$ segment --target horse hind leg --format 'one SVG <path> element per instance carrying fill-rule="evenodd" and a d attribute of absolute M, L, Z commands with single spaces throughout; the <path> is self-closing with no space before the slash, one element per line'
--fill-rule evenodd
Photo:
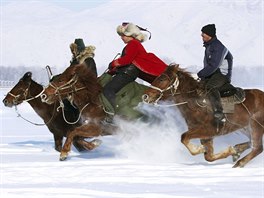
<path fill-rule="evenodd" d="M 101 145 L 102 141 L 99 139 L 95 139 L 91 141 L 87 142 L 89 141 L 84 140 L 84 138 L 80 138 L 76 139 L 74 138 L 73 144 L 75 147 L 79 152 L 85 151 L 89 150 L 87 151 L 90 151 Z"/>
<path fill-rule="evenodd" d="M 226 158 L 237 153 L 235 149 L 231 146 L 224 150 L 219 153 L 215 154 L 214 155 L 213 140 L 211 139 L 203 139 L 202 141 L 201 139 L 201 144 L 205 147 L 206 151 L 204 152 L 204 156 L 205 160 L 209 161 L 210 162 L 217 160 Z"/>
<path fill-rule="evenodd" d="M 240 157 L 241 153 L 245 151 L 246 149 L 250 148 L 250 142 L 247 142 L 235 145 L 234 147 L 229 147 L 223 151 L 219 153 L 215 154 L 214 153 L 213 143 L 213 139 L 202 139 L 201 142 L 201 144 L 205 147 L 206 151 L 204 154 L 204 158 L 208 161 L 212 162 L 213 161 L 226 158 L 232 155 L 234 163 Z"/>
<path fill-rule="evenodd" d="M 262 126 L 257 122 L 254 120 L 251 121 L 251 126 L 252 130 L 251 135 L 252 148 L 251 152 L 238 161 L 236 163 L 233 167 L 234 168 L 240 167 L 244 167 L 248 162 L 258 155 L 263 152 L 263 139 L 262 141 L 263 135 L 263 126 Z"/>
<path fill-rule="evenodd" d="M 250 148 L 251 143 L 249 142 L 243 142 L 245 143 L 238 144 L 234 146 L 234 148 L 236 151 L 236 153 L 232 155 L 233 159 L 233 162 L 236 162 L 240 157 L 242 153 L 246 150 Z"/>

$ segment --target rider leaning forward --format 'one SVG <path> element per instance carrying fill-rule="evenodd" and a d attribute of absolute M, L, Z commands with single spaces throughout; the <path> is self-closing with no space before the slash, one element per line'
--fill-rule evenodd
<path fill-rule="evenodd" d="M 147 36 L 140 31 L 148 31 L 132 23 L 124 23 L 117 27 L 117 32 L 122 40 L 126 45 L 122 51 L 121 57 L 112 61 L 109 65 L 108 69 L 110 70 L 107 72 L 113 76 L 111 81 L 106 84 L 103 90 L 103 94 L 108 100 L 115 109 L 115 97 L 116 93 L 129 83 L 136 80 L 137 77 L 146 81 L 150 83 L 158 76 L 166 70 L 167 66 L 161 59 L 152 53 L 148 53 L 145 49 L 142 44 L 146 40 Z M 113 117 L 109 116 L 107 122 L 111 122 Z"/>

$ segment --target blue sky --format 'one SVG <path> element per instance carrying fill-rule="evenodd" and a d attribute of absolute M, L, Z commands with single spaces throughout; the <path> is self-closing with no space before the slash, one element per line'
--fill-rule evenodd
<path fill-rule="evenodd" d="M 36 0 L 34 1 L 39 1 L 50 2 L 58 5 L 62 7 L 67 8 L 74 11 L 80 11 L 85 9 L 90 8 L 96 7 L 109 1 L 110 0 Z M 34 0 L 1 0 L 1 5 L 5 5 L 11 2 L 21 1 L 20 2 L 32 1 Z"/>

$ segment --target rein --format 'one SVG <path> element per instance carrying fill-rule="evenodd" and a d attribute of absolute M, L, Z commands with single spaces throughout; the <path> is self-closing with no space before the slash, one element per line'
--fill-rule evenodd
<path fill-rule="evenodd" d="M 66 119 L 64 108 L 64 104 L 60 98 L 60 105 L 57 109 L 58 112 L 60 107 L 61 109 L 62 107 L 62 112 L 64 121 L 68 124 L 71 124 L 72 125 L 77 123 L 77 121 L 78 123 L 81 117 L 82 111 L 91 103 L 88 103 L 85 105 L 84 106 L 81 110 L 76 121 L 71 122 Z"/>
<path fill-rule="evenodd" d="M 86 87 L 77 88 L 74 86 L 77 82 L 78 80 L 78 76 L 74 75 L 70 80 L 63 85 L 58 87 L 51 83 L 53 82 L 50 82 L 49 84 L 50 86 L 55 89 L 55 95 L 58 95 L 59 99 L 59 103 L 60 103 L 59 107 L 57 109 L 58 112 L 60 107 L 62 109 L 62 113 L 64 121 L 68 124 L 72 124 L 70 125 L 76 124 L 80 120 L 82 112 L 89 104 L 88 102 L 81 110 L 76 121 L 71 122 L 66 119 L 64 108 L 64 104 L 61 98 L 61 96 L 60 91 L 63 90 L 67 89 L 71 89 L 70 91 L 65 93 L 65 94 L 69 94 L 77 92 L 81 90 L 86 89 Z"/>
<path fill-rule="evenodd" d="M 15 109 L 18 116 L 16 117 L 20 117 L 24 120 L 34 125 L 39 126 L 43 126 L 48 124 L 49 123 L 50 123 L 54 116 L 55 110 L 55 105 L 54 108 L 53 113 L 51 118 L 48 122 L 44 123 L 36 123 L 29 120 L 24 117 L 18 112 L 17 105 L 15 105 Z"/>
<path fill-rule="evenodd" d="M 72 90 L 65 94 L 67 94 L 77 92 L 86 88 L 87 87 L 76 88 L 72 86 L 75 85 L 77 83 L 78 79 L 76 75 L 74 75 L 70 80 L 63 85 L 58 87 L 51 83 L 53 82 L 50 82 L 49 84 L 50 86 L 55 89 L 54 95 L 55 93 L 55 95 L 61 91 L 67 89 L 71 88 Z M 58 95 L 60 95 L 59 93 Z"/>

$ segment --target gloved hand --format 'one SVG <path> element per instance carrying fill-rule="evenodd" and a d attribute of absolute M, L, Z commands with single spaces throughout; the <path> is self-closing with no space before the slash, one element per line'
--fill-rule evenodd
<path fill-rule="evenodd" d="M 111 64 L 113 62 L 109 63 L 108 68 L 110 70 L 114 69 L 113 68 Z"/>
<path fill-rule="evenodd" d="M 111 75 L 112 75 L 112 76 L 116 74 L 116 71 L 113 69 L 110 70 L 110 69 L 106 72 Z"/>

